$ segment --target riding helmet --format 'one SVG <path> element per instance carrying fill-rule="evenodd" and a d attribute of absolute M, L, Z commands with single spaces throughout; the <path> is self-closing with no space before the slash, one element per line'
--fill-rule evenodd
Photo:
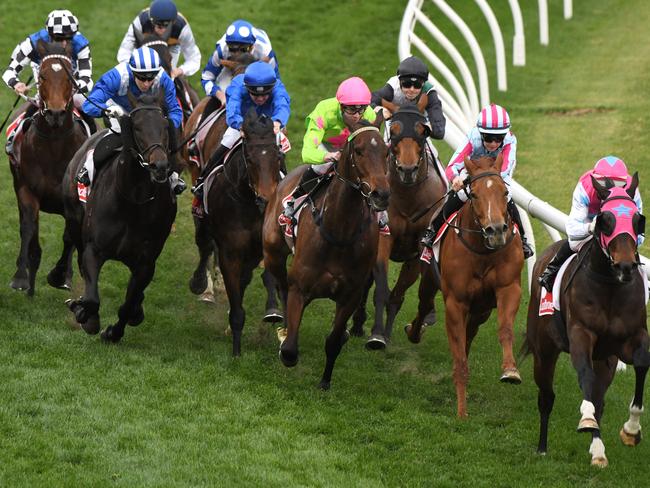
<path fill-rule="evenodd" d="M 510 118 L 506 110 L 500 106 L 495 104 L 491 104 L 482 109 L 477 119 L 477 127 L 479 132 L 487 134 L 500 134 L 504 135 L 508 133 L 511 127 Z"/>
<path fill-rule="evenodd" d="M 68 10 L 55 10 L 50 12 L 46 21 L 46 27 L 50 37 L 58 36 L 56 37 L 72 38 L 78 31 L 78 19 Z"/>
<path fill-rule="evenodd" d="M 177 8 L 175 4 L 170 0 L 155 0 L 150 4 L 149 14 L 150 18 L 155 21 L 172 21 L 176 19 L 177 15 Z"/>
<path fill-rule="evenodd" d="M 276 75 L 274 70 L 268 63 L 261 61 L 253 62 L 246 68 L 244 76 L 244 83 L 249 92 L 260 95 L 264 95 L 270 93 L 273 89 L 276 83 Z"/>
<path fill-rule="evenodd" d="M 255 44 L 256 39 L 253 32 L 253 26 L 249 22 L 239 19 L 233 22 L 226 30 L 226 43 L 249 44 Z"/>
<path fill-rule="evenodd" d="M 623 160 L 615 156 L 610 155 L 599 159 L 594 166 L 593 175 L 597 180 L 603 180 L 606 178 L 617 181 L 627 182 L 629 175 L 626 165 Z"/>
<path fill-rule="evenodd" d="M 411 56 L 401 61 L 398 67 L 397 74 L 399 78 L 416 78 L 424 81 L 428 78 L 429 72 L 427 67 L 422 60 L 415 56 Z"/>
<path fill-rule="evenodd" d="M 352 77 L 343 81 L 339 86 L 336 93 L 336 98 L 339 103 L 343 105 L 369 105 L 371 100 L 371 93 L 366 83 L 360 77 Z"/>
<path fill-rule="evenodd" d="M 129 61 L 129 65 L 132 71 L 138 73 L 148 73 L 161 71 L 161 62 L 158 53 L 149 47 L 142 47 L 133 51 Z"/>

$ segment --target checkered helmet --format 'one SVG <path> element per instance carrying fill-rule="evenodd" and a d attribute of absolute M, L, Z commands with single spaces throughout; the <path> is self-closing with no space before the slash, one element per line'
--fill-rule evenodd
<path fill-rule="evenodd" d="M 77 17 L 72 14 L 69 10 L 55 10 L 50 12 L 47 18 L 46 27 L 50 37 L 54 36 L 72 38 L 78 31 L 78 27 L 79 23 Z"/>

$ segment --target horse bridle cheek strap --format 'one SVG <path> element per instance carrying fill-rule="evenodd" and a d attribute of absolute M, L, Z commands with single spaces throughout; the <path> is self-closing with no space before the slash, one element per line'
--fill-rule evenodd
<path fill-rule="evenodd" d="M 355 162 L 353 146 L 349 151 L 351 162 L 351 166 L 357 174 L 357 182 L 353 183 L 340 175 L 335 165 L 337 177 L 342 181 L 348 184 L 361 193 L 365 198 L 369 198 L 369 192 L 364 192 L 363 187 L 371 188 L 369 184 L 361 179 Z M 363 126 L 350 134 L 347 139 L 348 146 L 352 146 L 354 138 L 358 135 L 363 132 L 371 131 L 379 133 L 379 128 L 372 126 Z"/>
<path fill-rule="evenodd" d="M 143 168 L 147 168 L 150 166 L 145 158 L 148 153 L 159 147 L 167 154 L 169 148 L 165 148 L 161 142 L 154 142 L 145 149 L 141 149 L 139 142 L 137 140 L 133 131 L 133 121 L 132 117 L 135 112 L 146 110 L 155 110 L 162 114 L 162 108 L 155 106 L 140 106 L 142 107 L 137 107 L 131 111 L 129 115 L 121 119 L 122 129 L 128 136 L 131 140 L 132 144 L 128 146 L 131 150 L 132 154 L 138 162 Z"/>

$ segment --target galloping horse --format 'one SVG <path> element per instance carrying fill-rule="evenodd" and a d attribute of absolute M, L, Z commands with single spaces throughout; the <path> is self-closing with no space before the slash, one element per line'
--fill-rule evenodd
<path fill-rule="evenodd" d="M 219 263 L 230 305 L 229 322 L 233 340 L 233 356 L 239 356 L 241 352 L 241 337 L 245 319 L 245 312 L 242 305 L 245 290 L 251 280 L 253 271 L 262 259 L 262 226 L 266 204 L 274 193 L 280 179 L 281 154 L 276 141 L 272 120 L 264 115 L 259 117 L 252 108 L 245 118 L 242 128 L 243 135 L 241 145 L 237 146 L 214 178 L 207 195 L 207 215 L 202 219 L 197 219 L 196 242 L 200 255 L 200 261 L 190 282 L 190 289 L 196 293 L 201 293 L 207 286 L 207 263 L 216 242 Z M 281 319 L 276 299 L 276 284 L 266 270 L 262 276 L 268 292 L 266 316 L 271 320 Z"/>
<path fill-rule="evenodd" d="M 624 445 L 635 446 L 641 441 L 640 416 L 643 410 L 643 393 L 645 379 L 650 362 L 645 300 L 647 285 L 638 270 L 637 236 L 644 233 L 645 218 L 641 215 L 633 200 L 638 183 L 636 172 L 628 189 L 618 188 L 607 189 L 592 178 L 593 185 L 603 203 L 597 219 L 593 238 L 568 265 L 561 280 L 554 288 L 553 293 L 560 292 L 559 298 L 560 310 L 551 315 L 539 316 L 540 287 L 536 280 L 562 243 L 557 243 L 545 251 L 534 267 L 526 337 L 523 352 L 534 354 L 534 376 L 539 389 L 538 406 L 540 416 L 539 453 L 547 453 L 548 423 L 555 399 L 553 383 L 556 362 L 561 351 L 569 352 L 584 397 L 580 407 L 581 418 L 578 427 L 578 432 L 591 432 L 592 440 L 589 451 L 592 465 L 604 466 L 608 464 L 600 434 L 600 423 L 604 407 L 604 396 L 615 375 L 617 359 L 634 366 L 636 377 L 634 396 L 629 408 L 629 418 L 619 433 Z"/>
<path fill-rule="evenodd" d="M 139 325 L 144 319 L 143 302 L 145 289 L 153 278 L 156 261 L 170 232 L 176 213 L 176 200 L 168 182 L 169 170 L 169 132 L 175 129 L 163 112 L 164 98 L 145 95 L 136 100 L 129 94 L 132 111 L 120 119 L 123 147 L 121 152 L 105 164 L 94 178 L 85 211 L 81 210 L 74 178 L 84 161 L 86 151 L 79 151 L 69 166 L 63 181 L 66 209 L 66 229 L 73 237 L 78 250 L 83 248 L 81 262 L 85 285 L 84 297 L 66 302 L 86 333 L 95 334 L 100 331 L 98 281 L 101 268 L 108 259 L 119 260 L 131 270 L 125 301 L 119 309 L 117 323 L 106 328 L 102 335 L 103 340 L 118 342 L 124 334 L 125 325 Z"/>
<path fill-rule="evenodd" d="M 58 43 L 46 43 L 39 41 L 37 48 L 42 60 L 38 76 L 39 110 L 32 118 L 22 138 L 17 138 L 14 145 L 15 158 L 10 156 L 11 170 L 19 209 L 21 246 L 17 261 L 17 269 L 11 281 L 11 287 L 18 290 L 27 290 L 28 296 L 33 296 L 35 289 L 35 277 L 40 264 L 42 251 L 39 242 L 39 211 L 63 215 L 63 199 L 61 191 L 61 180 L 71 158 L 87 137 L 86 133 L 73 117 L 73 104 L 74 86 L 71 79 L 72 65 L 72 47 L 70 43 L 64 48 Z M 54 287 L 69 288 L 72 275 L 72 268 L 68 250 L 72 249 L 72 243 L 64 238 L 64 251 L 58 263 L 48 276 L 48 282 Z"/>
<path fill-rule="evenodd" d="M 503 158 L 500 154 L 497 158 L 482 157 L 476 161 L 465 158 L 465 166 L 469 175 L 469 203 L 464 205 L 441 244 L 440 260 L 441 287 L 445 303 L 445 317 L 448 340 L 453 359 L 453 376 L 457 397 L 457 413 L 459 417 L 466 417 L 466 387 L 469 377 L 468 358 L 471 344 L 481 324 L 488 319 L 493 308 L 497 308 L 498 334 L 503 356 L 501 381 L 518 384 L 521 380 L 512 351 L 514 322 L 519 305 L 521 293 L 520 277 L 524 259 L 520 237 L 507 213 L 508 190 L 499 172 Z M 410 333 L 417 337 L 420 331 L 415 328 Z"/>
<path fill-rule="evenodd" d="M 280 184 L 276 193 L 267 207 L 263 230 L 265 266 L 276 276 L 285 308 L 287 335 L 280 347 L 280 358 L 285 366 L 295 366 L 298 361 L 298 333 L 304 308 L 315 298 L 328 297 L 336 302 L 336 312 L 332 330 L 326 340 L 326 365 L 320 384 L 321 389 L 329 389 L 335 360 L 347 338 L 346 322 L 358 306 L 377 256 L 378 240 L 378 227 L 373 209 L 384 210 L 388 207 L 389 188 L 387 176 L 387 148 L 379 133 L 382 118 L 378 117 L 374 125 L 364 121 L 350 128 L 351 133 L 336 166 L 336 173 L 326 190 L 311 198 L 312 217 L 305 215 L 301 218 L 295 244 L 295 253 L 289 274 L 285 266 L 290 250 L 276 217 L 282 212 L 282 201 L 295 187 L 306 168 L 302 166 L 292 171 Z"/>
<path fill-rule="evenodd" d="M 375 310 L 375 322 L 366 346 L 371 349 L 383 349 L 391 335 L 394 320 L 404 300 L 404 295 L 420 274 L 419 256 L 420 252 L 420 238 L 438 204 L 443 200 L 447 185 L 435 169 L 436 162 L 427 155 L 426 139 L 430 132 L 423 114 L 428 99 L 424 94 L 417 104 L 400 107 L 384 100 L 381 104 L 393 113 L 390 125 L 391 148 L 389 159 L 389 180 L 391 195 L 389 208 L 390 235 L 380 236 L 377 262 L 373 274 L 376 285 L 374 298 Z M 434 309 L 435 290 L 427 287 L 428 281 L 423 279 L 420 286 L 418 314 L 413 322 L 421 320 Z M 391 292 L 388 286 L 388 274 L 389 260 L 403 262 L 397 282 Z M 365 312 L 366 295 L 354 316 L 354 326 L 350 333 L 360 332 L 360 312 Z M 384 330 L 384 309 L 388 313 Z M 424 214 L 422 209 L 428 209 Z"/>

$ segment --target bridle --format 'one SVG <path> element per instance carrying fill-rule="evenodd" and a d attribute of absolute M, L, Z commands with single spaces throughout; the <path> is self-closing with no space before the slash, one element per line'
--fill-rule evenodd
<path fill-rule="evenodd" d="M 149 169 L 151 165 L 145 158 L 148 154 L 156 148 L 160 148 L 166 155 L 168 152 L 166 147 L 160 142 L 153 143 L 144 149 L 142 149 L 138 140 L 132 132 L 133 136 L 132 136 L 135 147 L 131 147 L 130 151 L 136 161 L 145 169 Z M 141 106 L 135 108 L 129 113 L 128 117 L 132 120 L 133 114 L 134 114 L 140 111 L 155 111 L 161 114 L 163 118 L 166 118 L 161 108 L 156 106 Z"/>
<path fill-rule="evenodd" d="M 390 134 L 391 148 L 389 155 L 389 161 L 397 171 L 400 165 L 396 155 L 393 151 L 401 141 L 403 139 L 410 138 L 414 140 L 420 145 L 420 149 L 418 161 L 418 167 L 424 163 L 426 164 L 426 143 L 427 135 L 421 136 L 414 131 L 410 126 L 406 128 L 406 132 L 403 132 L 396 136 Z M 399 122 L 404 128 L 404 121 L 398 120 L 400 114 L 405 114 L 413 116 L 417 119 L 415 123 L 420 122 L 424 124 L 426 118 L 415 108 L 408 106 L 400 108 L 392 117 L 391 122 Z M 428 178 L 428 171 L 424 179 L 414 181 L 406 186 L 413 186 L 418 185 Z"/>
<path fill-rule="evenodd" d="M 609 245 L 605 245 L 603 241 L 603 235 L 602 230 L 597 237 L 597 240 L 600 248 L 607 258 L 608 262 L 611 267 L 614 267 L 615 265 L 614 259 L 613 259 L 609 250 Z M 633 203 L 636 209 L 636 203 L 632 197 L 620 195 L 609 197 L 602 201 L 601 208 L 607 203 L 613 201 L 618 200 L 627 201 Z M 636 238 L 635 241 L 635 245 L 637 245 L 637 249 L 635 253 L 636 261 L 637 266 L 642 265 L 638 253 L 638 246 Z M 603 211 L 599 212 L 599 217 L 602 212 Z M 638 213 L 638 207 L 637 210 Z"/>
<path fill-rule="evenodd" d="M 69 67 L 63 65 L 59 65 L 65 72 L 69 79 L 71 78 L 71 70 L 73 65 L 73 61 L 69 56 L 61 54 L 49 54 L 42 58 L 39 70 L 39 76 L 44 80 L 46 80 L 42 73 L 42 68 L 43 64 L 46 60 L 57 59 L 65 61 L 69 64 Z M 26 99 L 31 103 L 36 104 L 39 108 L 39 113 L 43 116 L 47 115 L 49 111 L 46 100 L 40 95 L 40 82 L 39 85 L 39 96 L 38 100 L 34 99 Z M 73 82 L 70 96 L 65 105 L 65 110 L 69 111 L 71 107 L 74 95 L 77 90 L 77 84 Z M 59 71 L 53 67 L 49 67 L 55 71 Z"/>
<path fill-rule="evenodd" d="M 347 139 L 348 154 L 348 158 L 350 161 L 350 168 L 353 169 L 356 174 L 356 181 L 351 180 L 346 178 L 339 173 L 338 166 L 336 163 L 334 166 L 334 171 L 337 178 L 344 183 L 360 193 L 370 206 L 370 202 L 371 186 L 359 176 L 360 173 L 356 163 L 353 142 L 357 135 L 364 132 L 371 131 L 379 133 L 380 132 L 378 128 L 374 126 L 363 126 L 350 134 Z"/>

